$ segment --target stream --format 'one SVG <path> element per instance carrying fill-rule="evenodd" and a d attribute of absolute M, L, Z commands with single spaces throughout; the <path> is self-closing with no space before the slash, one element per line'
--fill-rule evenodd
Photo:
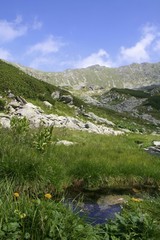
<path fill-rule="evenodd" d="M 77 214 L 81 217 L 87 222 L 93 225 L 106 223 L 108 219 L 114 219 L 116 213 L 120 213 L 122 208 L 122 205 L 125 201 L 123 196 L 121 195 L 101 195 L 97 200 L 93 199 L 87 199 L 82 200 L 69 198 L 65 200 L 65 204 L 71 208 L 73 212 Z"/>

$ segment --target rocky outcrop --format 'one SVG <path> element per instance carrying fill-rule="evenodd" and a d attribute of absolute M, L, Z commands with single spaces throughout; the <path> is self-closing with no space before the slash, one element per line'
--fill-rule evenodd
<path fill-rule="evenodd" d="M 157 155 L 160 156 L 160 141 L 153 141 L 153 145 L 149 147 L 144 149 L 145 151 L 153 155 Z"/>
<path fill-rule="evenodd" d="M 100 125 L 95 124 L 89 121 L 85 122 L 83 122 L 76 118 L 67 116 L 59 116 L 55 114 L 46 114 L 38 107 L 31 103 L 24 103 L 14 100 L 8 105 L 9 113 L 8 115 L 0 116 L 0 120 L 1 124 L 5 127 L 10 127 L 10 119 L 15 116 L 19 117 L 20 118 L 25 117 L 29 120 L 31 128 L 32 127 L 39 127 L 40 125 L 49 126 L 59 127 L 64 128 L 68 128 L 82 131 L 86 131 L 94 133 L 103 134 L 111 134 L 116 135 L 124 133 L 121 131 L 117 131 L 111 128 Z"/>
<path fill-rule="evenodd" d="M 114 104 L 110 104 L 108 103 L 112 101 L 110 100 L 109 102 L 108 98 L 104 99 L 103 99 L 102 103 L 105 108 L 111 109 L 118 112 L 131 112 L 135 109 L 141 105 L 143 105 L 141 104 L 147 100 L 145 99 L 141 99 L 133 97 L 129 97 L 129 98 L 124 100 L 119 103 Z"/>
<path fill-rule="evenodd" d="M 92 112 L 87 112 L 89 113 L 85 112 L 82 112 L 82 116 L 83 114 L 84 116 L 89 118 L 89 119 L 93 120 L 97 123 L 100 124 L 104 124 L 114 126 L 115 124 L 107 119 L 105 118 L 100 117 L 95 114 Z"/>

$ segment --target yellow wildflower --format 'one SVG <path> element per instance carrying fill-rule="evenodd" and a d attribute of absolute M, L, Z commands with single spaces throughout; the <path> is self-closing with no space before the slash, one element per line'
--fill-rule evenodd
<path fill-rule="evenodd" d="M 52 198 L 52 195 L 50 193 L 46 193 L 45 196 L 45 198 L 50 199 Z"/>
<path fill-rule="evenodd" d="M 131 198 L 132 201 L 137 202 L 142 202 L 143 200 L 144 199 L 137 198 L 133 198 L 135 197 Z"/>
<path fill-rule="evenodd" d="M 14 194 L 14 197 L 18 198 L 20 196 L 18 192 L 14 192 L 13 196 Z"/>

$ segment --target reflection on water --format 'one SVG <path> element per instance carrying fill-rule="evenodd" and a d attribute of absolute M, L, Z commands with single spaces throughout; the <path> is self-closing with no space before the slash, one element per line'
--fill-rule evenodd
<path fill-rule="evenodd" d="M 85 202 L 77 203 L 73 202 L 75 201 L 67 200 L 67 204 L 65 201 L 65 204 L 70 206 L 72 208 L 73 212 L 78 213 L 79 216 L 84 218 L 86 222 L 88 222 L 94 225 L 98 224 L 102 224 L 106 222 L 107 220 L 112 219 L 115 217 L 115 213 L 119 213 L 121 210 L 121 206 L 119 203 L 111 205 L 106 204 L 102 205 L 100 205 L 96 203 L 91 203 L 87 202 L 86 204 Z"/>
<path fill-rule="evenodd" d="M 94 224 L 102 224 L 106 222 L 107 220 L 112 219 L 114 218 L 115 214 L 121 211 L 121 207 L 120 204 L 116 204 L 108 206 L 101 206 L 97 204 L 92 204 L 86 203 L 82 209 L 80 213 L 80 216 L 84 216 L 87 222 Z"/>

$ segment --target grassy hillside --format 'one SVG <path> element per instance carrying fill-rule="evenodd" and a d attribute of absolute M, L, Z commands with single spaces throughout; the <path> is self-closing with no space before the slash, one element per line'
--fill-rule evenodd
<path fill-rule="evenodd" d="M 25 73 L 14 66 L 1 60 L 0 61 L 0 94 L 2 94 L 2 96 L 8 95 L 8 91 L 11 91 L 14 95 L 23 96 L 23 97 L 28 99 L 37 100 L 37 99 L 42 101 L 46 100 L 52 103 L 56 102 L 52 99 L 51 94 L 56 90 L 60 92 L 60 95 L 70 94 L 71 95 L 72 94 L 65 90 L 48 83 L 39 80 Z M 81 100 L 73 96 L 73 101 L 75 106 L 85 105 L 85 103 Z"/>
<path fill-rule="evenodd" d="M 14 94 L 17 95 L 22 96 L 26 98 L 39 99 L 45 99 L 51 101 L 51 93 L 57 89 L 55 86 L 46 83 L 38 80 L 37 79 L 26 74 L 20 70 L 15 67 L 0 60 L 0 94 L 5 95 L 3 94 L 7 94 L 9 90 Z"/>
<path fill-rule="evenodd" d="M 126 88 L 122 89 L 115 88 L 111 89 L 112 92 L 116 92 L 120 94 L 128 95 L 129 96 L 133 96 L 137 98 L 146 98 L 150 96 L 151 95 L 147 92 L 140 90 L 128 89 Z"/>

